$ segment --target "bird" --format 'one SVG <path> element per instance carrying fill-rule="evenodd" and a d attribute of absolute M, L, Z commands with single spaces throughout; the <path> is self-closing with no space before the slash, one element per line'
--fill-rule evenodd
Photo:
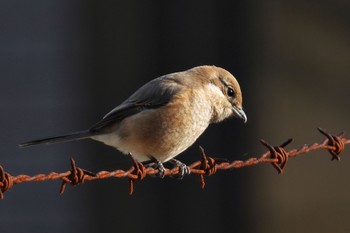
<path fill-rule="evenodd" d="M 203 65 L 186 70 L 161 76 L 150 81 L 142 86 L 127 99 L 108 113 L 99 121 L 86 130 L 66 134 L 58 136 L 39 139 L 21 143 L 19 147 L 26 147 L 38 144 L 48 144 L 65 142 L 90 138 L 104 143 L 117 149 L 123 153 L 131 155 L 135 160 L 158 169 L 158 176 L 163 178 L 166 170 L 163 163 L 170 162 L 179 169 L 180 178 L 190 173 L 189 167 L 175 158 L 194 143 L 210 124 L 220 122 L 228 118 L 235 117 L 242 119 L 246 124 L 247 118 L 242 106 L 242 94 L 239 83 L 231 73 L 223 68 L 212 65 Z"/>

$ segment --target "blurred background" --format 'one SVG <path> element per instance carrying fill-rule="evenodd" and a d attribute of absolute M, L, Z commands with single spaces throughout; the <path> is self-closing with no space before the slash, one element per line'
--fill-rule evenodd
<path fill-rule="evenodd" d="M 114 149 L 90 140 L 20 149 L 18 143 L 32 139 L 84 129 L 92 125 L 144 83 L 161 75 L 205 64 L 224 67 L 235 75 L 241 84 L 248 123 L 233 119 L 210 127 L 191 148 L 178 157 L 189 164 L 200 159 L 197 146 L 202 145 L 210 156 L 226 158 L 230 160 L 243 160 L 259 155 L 266 150 L 259 144 L 260 137 L 277 146 L 291 136 L 296 139 L 288 149 L 323 141 L 324 137 L 317 132 L 316 127 L 323 127 L 336 134 L 342 131 L 349 132 L 350 42 L 350 2 L 341 0 L 307 1 L 216 1 L 212 0 L 192 1 L 56 1 L 48 0 L 34 1 L 0 0 L 0 122 L 1 132 L 0 163 L 11 175 L 61 172 L 69 169 L 69 158 L 74 157 L 80 167 L 93 171 L 127 169 L 131 166 L 129 159 Z M 168 178 L 163 180 L 148 178 L 136 184 L 134 195 L 128 196 L 128 179 L 111 179 L 89 182 L 74 188 L 68 186 L 64 195 L 58 196 L 60 181 L 20 184 L 5 193 L 5 199 L 0 202 L 0 233 L 43 232 L 194 232 L 349 232 L 350 192 L 350 155 L 347 147 L 340 162 L 330 162 L 331 156 L 325 151 L 309 154 L 289 161 L 283 175 L 278 175 L 271 165 L 266 164 L 237 170 L 222 171 L 206 179 L 207 185 L 203 191 L 196 176 L 189 176 L 180 181 Z"/>

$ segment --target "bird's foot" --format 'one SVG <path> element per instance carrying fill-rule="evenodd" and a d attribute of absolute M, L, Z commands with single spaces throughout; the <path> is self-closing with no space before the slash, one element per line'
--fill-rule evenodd
<path fill-rule="evenodd" d="M 166 170 L 163 164 L 159 161 L 152 157 L 152 159 L 148 161 L 143 162 L 143 166 L 144 165 L 147 167 L 151 167 L 158 170 L 158 173 L 152 175 L 150 176 L 155 177 L 164 178 L 165 176 L 165 174 Z"/>
<path fill-rule="evenodd" d="M 185 164 L 180 161 L 175 159 L 171 159 L 169 162 L 173 164 L 174 164 L 175 167 L 178 167 L 179 171 L 178 174 L 174 175 L 172 175 L 173 178 L 182 179 L 187 175 L 189 175 L 191 173 L 190 168 L 191 167 L 189 167 Z"/>

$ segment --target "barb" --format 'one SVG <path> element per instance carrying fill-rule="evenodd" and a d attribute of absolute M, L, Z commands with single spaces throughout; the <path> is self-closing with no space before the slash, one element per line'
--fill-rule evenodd
<path fill-rule="evenodd" d="M 86 170 L 80 168 L 76 166 L 76 161 L 75 163 L 74 159 L 71 159 L 71 170 L 68 175 L 61 178 L 62 180 L 61 188 L 59 193 L 62 194 L 64 193 L 66 186 L 67 183 L 69 183 L 73 186 L 81 184 L 83 184 L 85 180 L 88 176 L 93 177 L 95 177 L 95 174 Z"/>
<path fill-rule="evenodd" d="M 134 181 L 139 181 L 145 178 L 147 174 L 146 168 L 145 167 L 142 163 L 138 162 L 133 158 L 131 154 L 129 154 L 130 159 L 131 158 L 133 165 L 132 169 L 131 167 L 131 171 L 129 174 L 129 193 L 130 195 L 133 193 L 134 189 Z"/>
<path fill-rule="evenodd" d="M 199 149 L 202 156 L 202 159 L 199 166 L 200 167 L 200 171 L 202 171 L 205 173 L 200 173 L 199 176 L 202 189 L 204 189 L 205 185 L 204 175 L 210 176 L 216 173 L 217 169 L 217 165 L 222 163 L 224 162 L 228 163 L 228 160 L 226 159 L 216 158 L 212 158 L 208 156 L 205 154 L 205 150 L 200 145 Z"/>
<path fill-rule="evenodd" d="M 332 159 L 330 160 L 336 160 L 340 161 L 340 159 L 339 154 L 345 149 L 345 145 L 343 140 L 342 139 L 343 134 L 344 136 L 344 132 L 341 132 L 338 136 L 332 135 L 325 130 L 321 128 L 318 128 L 319 132 L 326 136 L 328 139 L 328 144 L 330 147 L 328 150 L 331 155 L 332 155 Z"/>
<path fill-rule="evenodd" d="M 0 166 L 0 199 L 2 199 L 4 198 L 4 194 L 3 193 L 8 190 L 12 188 L 13 184 L 13 178 L 9 173 L 5 172 L 2 166 Z"/>
<path fill-rule="evenodd" d="M 291 138 L 279 146 L 272 146 L 262 139 L 260 141 L 269 151 L 272 159 L 277 159 L 277 162 L 272 162 L 272 164 L 277 170 L 279 174 L 283 173 L 283 171 L 288 160 L 288 154 L 285 150 L 284 147 L 291 143 L 294 140 Z"/>
<path fill-rule="evenodd" d="M 259 140 L 268 150 L 259 157 L 254 157 L 244 161 L 237 160 L 230 162 L 225 159 L 214 158 L 207 156 L 203 148 L 200 146 L 200 152 L 202 156 L 201 160 L 194 163 L 189 166 L 191 173 L 199 175 L 201 187 L 204 188 L 205 184 L 204 175 L 209 176 L 214 174 L 219 170 L 223 170 L 236 169 L 255 165 L 263 163 L 270 163 L 276 168 L 279 174 L 282 174 L 289 159 L 294 157 L 314 151 L 324 149 L 328 151 L 332 156 L 331 160 L 340 160 L 340 155 L 344 150 L 346 145 L 350 144 L 350 139 L 346 139 L 343 132 L 337 136 L 331 134 L 322 128 L 317 128 L 323 135 L 327 137 L 322 143 L 315 143 L 309 146 L 305 145 L 298 149 L 294 149 L 287 151 L 283 148 L 292 142 L 292 138 L 278 146 L 273 146 L 263 140 Z M 41 182 L 51 180 L 62 180 L 60 194 L 64 193 L 67 183 L 73 186 L 82 184 L 86 181 L 111 178 L 129 178 L 129 194 L 132 194 L 134 190 L 134 182 L 143 180 L 147 175 L 151 176 L 157 174 L 158 170 L 151 167 L 146 168 L 143 164 L 135 161 L 130 155 L 133 165 L 129 170 L 101 171 L 95 174 L 84 169 L 77 167 L 75 161 L 71 158 L 71 170 L 61 173 L 54 172 L 47 174 L 38 174 L 33 176 L 23 175 L 12 176 L 0 166 L 0 199 L 4 199 L 4 192 L 12 188 L 14 184 L 19 184 L 27 182 Z M 165 176 L 177 176 L 180 168 L 176 167 L 172 169 L 166 169 Z"/>

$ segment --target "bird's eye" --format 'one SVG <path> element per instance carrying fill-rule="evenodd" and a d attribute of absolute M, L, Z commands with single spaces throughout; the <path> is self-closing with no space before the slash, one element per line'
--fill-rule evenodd
<path fill-rule="evenodd" d="M 227 95 L 230 97 L 234 97 L 235 95 L 235 93 L 233 89 L 229 87 L 227 91 Z"/>

